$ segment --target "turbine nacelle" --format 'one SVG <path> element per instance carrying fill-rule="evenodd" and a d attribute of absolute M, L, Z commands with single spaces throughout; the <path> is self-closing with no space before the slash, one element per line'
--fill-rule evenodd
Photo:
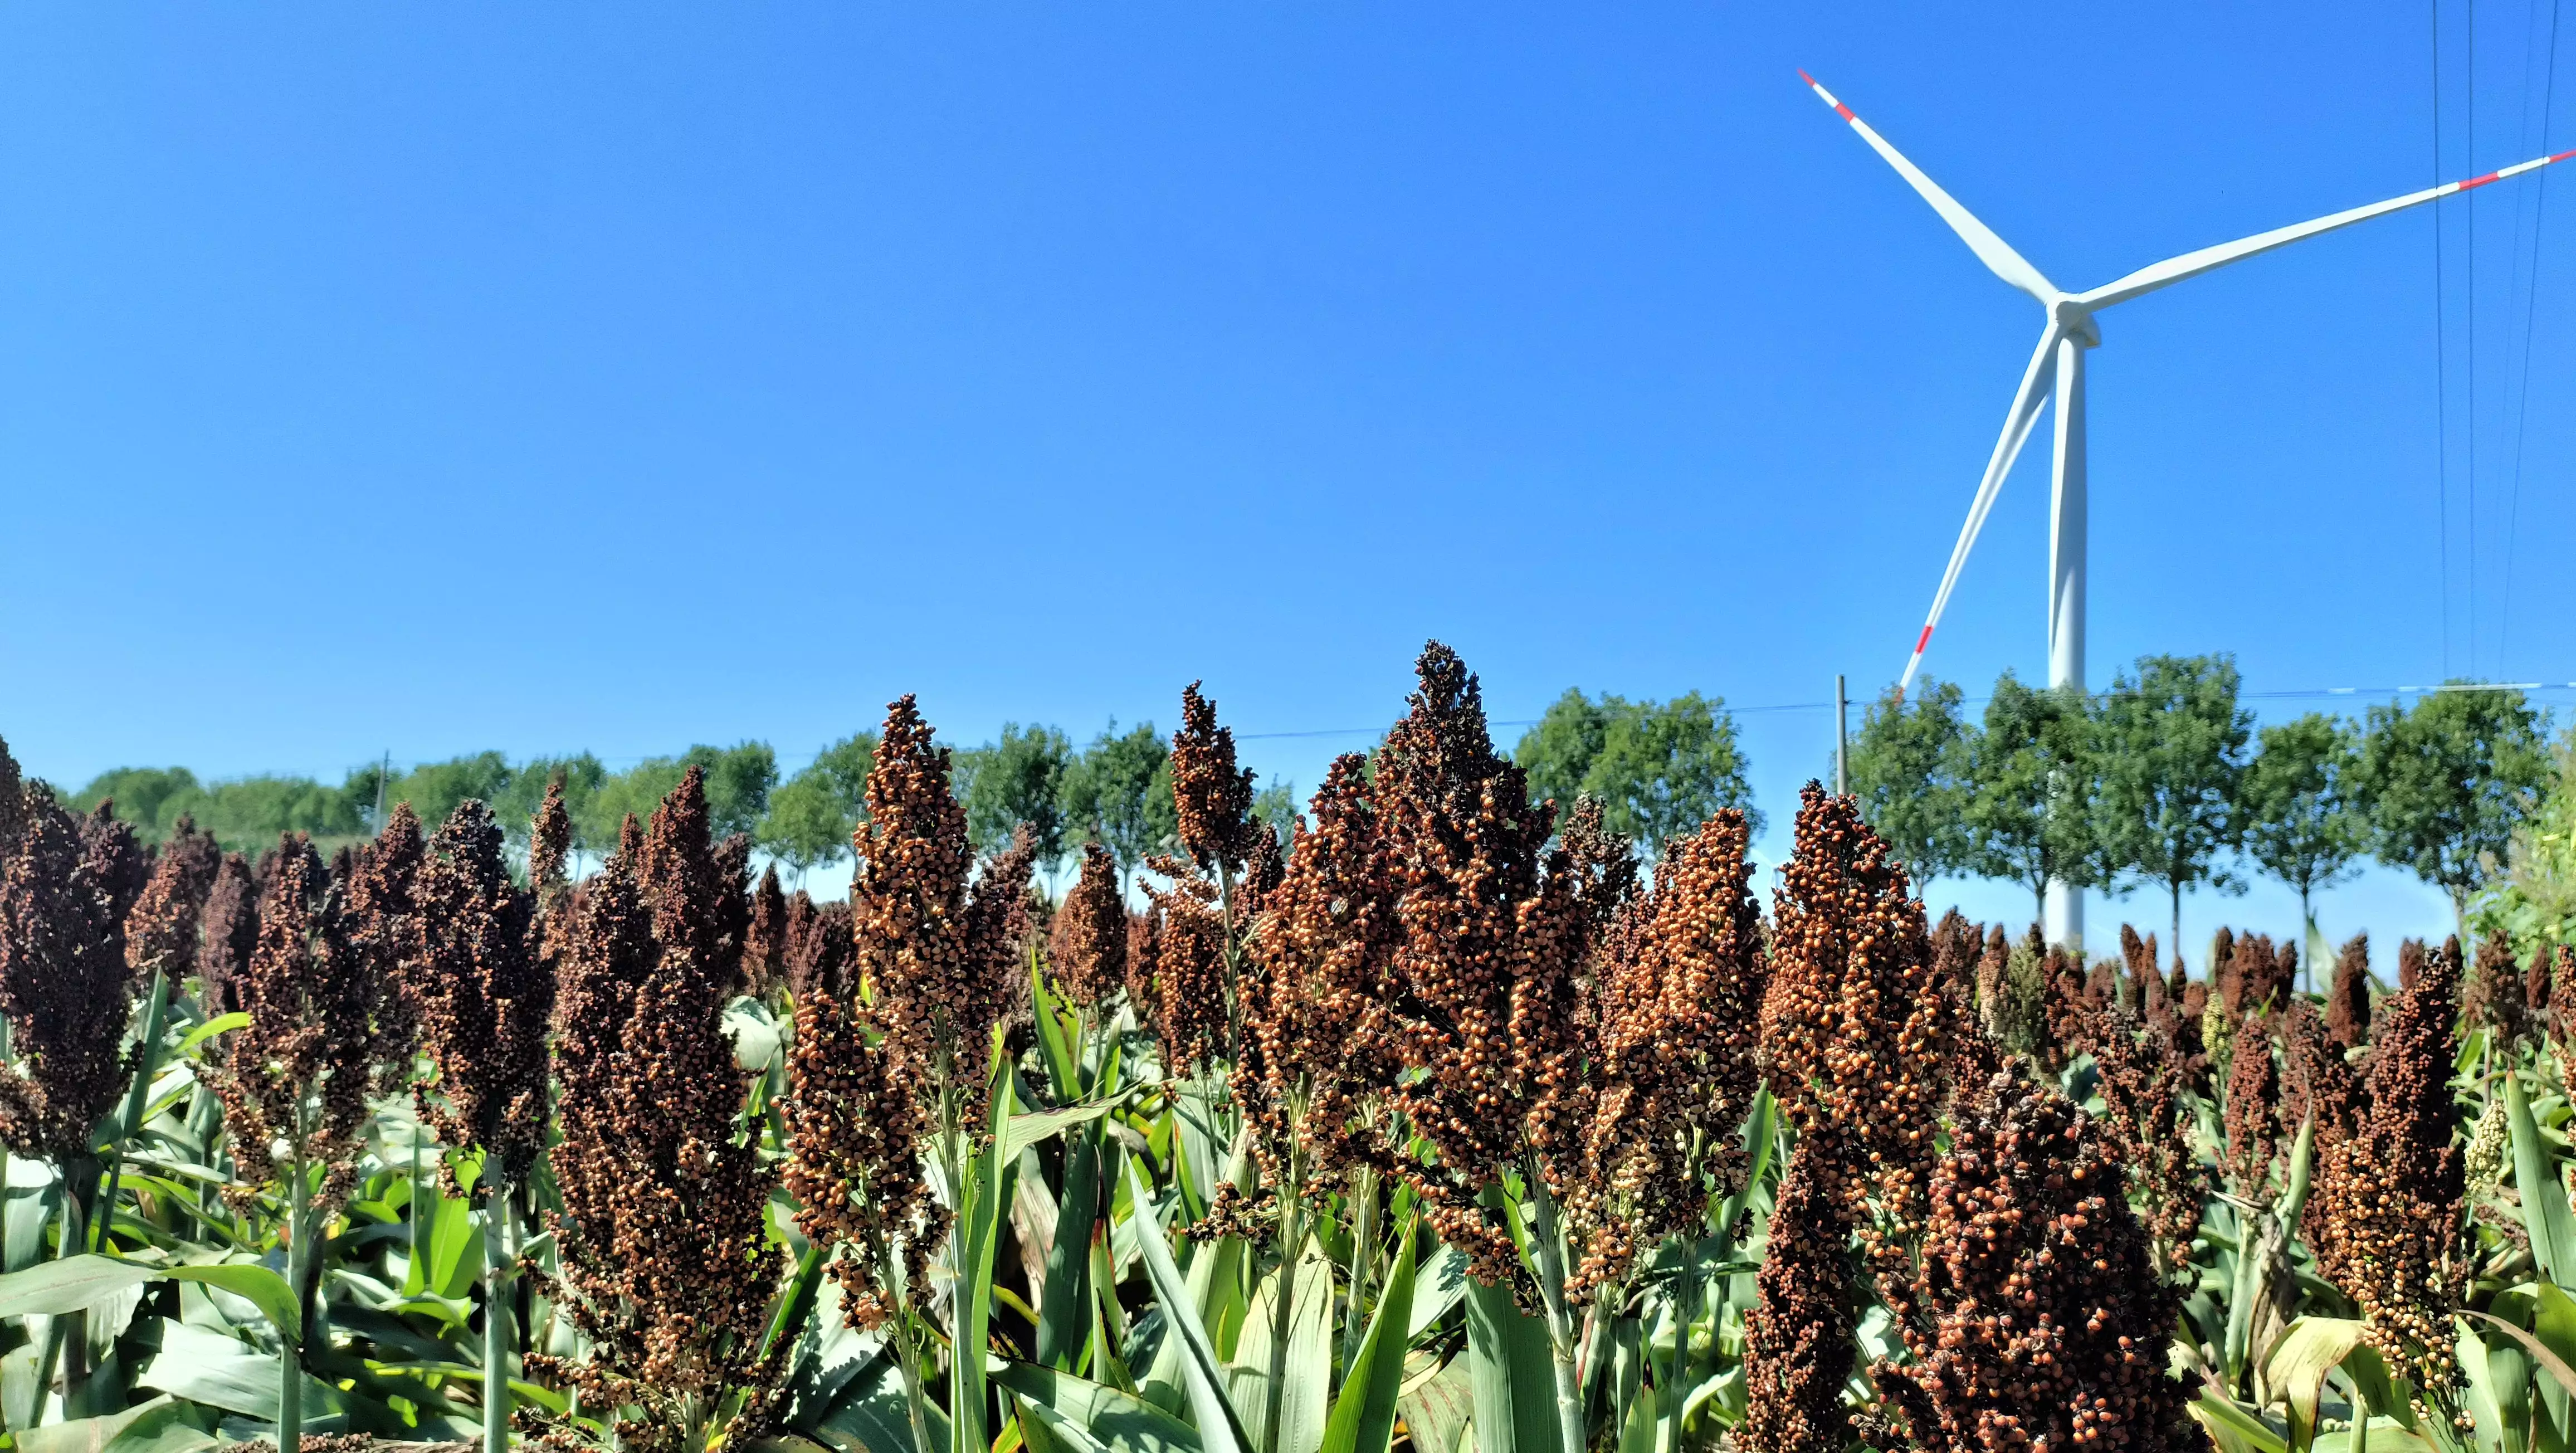
<path fill-rule="evenodd" d="M 2081 345 L 2088 348 L 2100 346 L 2101 338 L 2097 322 L 2091 309 L 2079 297 L 2062 295 L 2049 303 L 2049 311 L 2054 329 L 2059 334 L 2073 338 Z"/>

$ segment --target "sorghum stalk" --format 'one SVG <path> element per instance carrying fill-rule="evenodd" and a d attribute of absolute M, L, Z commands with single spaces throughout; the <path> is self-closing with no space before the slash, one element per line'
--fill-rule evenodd
<path fill-rule="evenodd" d="M 277 1443 L 279 1453 L 297 1453 L 301 1430 L 301 1412 L 303 1331 L 310 1309 L 305 1290 L 310 1264 L 310 1183 L 308 1166 L 299 1151 L 290 1158 L 289 1171 L 288 1280 L 296 1299 L 297 1324 L 293 1329 L 279 1328 L 280 1341 Z"/>
<path fill-rule="evenodd" d="M 1566 1293 L 1566 1256 L 1563 1232 L 1545 1174 L 1533 1154 L 1525 1174 L 1535 1215 L 1532 1247 L 1537 1264 L 1539 1288 L 1545 1308 L 1553 1364 L 1556 1408 L 1563 1453 L 1584 1453 L 1587 1442 L 1574 1321 Z"/>

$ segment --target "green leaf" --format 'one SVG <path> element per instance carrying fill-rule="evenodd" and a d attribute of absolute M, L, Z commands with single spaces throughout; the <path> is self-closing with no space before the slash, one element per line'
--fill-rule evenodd
<path fill-rule="evenodd" d="M 273 1353 L 256 1350 L 235 1339 L 164 1319 L 160 1324 L 162 1350 L 138 1373 L 138 1383 L 193 1401 L 265 1421 L 276 1417 L 279 1399 L 279 1357 Z M 337 1431 L 343 1399 L 339 1391 L 304 1373 L 304 1426 L 307 1431 Z"/>
<path fill-rule="evenodd" d="M 1428 1264 L 1418 1270 L 1406 1341 L 1415 1340 L 1461 1301 L 1467 1284 L 1469 1259 L 1464 1253 L 1444 1243 L 1439 1243 Z"/>
<path fill-rule="evenodd" d="M 1354 1363 L 1327 1421 L 1320 1453 L 1387 1453 L 1392 1440 L 1408 1339 L 1398 1328 L 1410 1328 L 1413 1291 L 1416 1278 L 1415 1236 L 1408 1230 L 1401 1238 L 1403 1248 L 1384 1288 Z"/>
<path fill-rule="evenodd" d="M 1235 1406 L 1252 1414 L 1247 1427 L 1259 1446 L 1277 1453 L 1314 1453 L 1324 1434 L 1331 1374 L 1332 1263 L 1314 1245 L 1307 1246 L 1297 1262 L 1281 1383 L 1277 1431 L 1267 1429 L 1269 1377 L 1280 1278 L 1276 1270 L 1264 1277 L 1245 1313 L 1238 1340 L 1225 1364 Z"/>
<path fill-rule="evenodd" d="M 21 1430 L 16 1434 L 18 1453 L 188 1453 L 215 1445 L 215 1437 L 191 1419 L 192 1408 L 165 1394 L 117 1413 Z"/>
<path fill-rule="evenodd" d="M 2519 1072 L 2509 1072 L 2503 1076 L 2506 1113 L 2511 1136 L 2515 1178 L 2524 1223 L 2536 1262 L 2546 1280 L 2564 1286 L 2576 1281 L 2576 1215 L 2571 1215 L 2567 1194 L 2558 1176 L 2551 1151 L 2536 1123 Z"/>
<path fill-rule="evenodd" d="M 2221 1453 L 2287 1453 L 2287 1445 L 2282 1437 L 2250 1412 L 2212 1392 L 2205 1391 L 2188 1408 L 2189 1414 L 2203 1426 Z"/>
<path fill-rule="evenodd" d="M 84 1254 L 41 1263 L 0 1277 L 0 1318 L 19 1318 L 31 1315 L 60 1315 L 84 1309 L 156 1276 L 156 1268 L 93 1254 Z"/>
<path fill-rule="evenodd" d="M 1063 1189 L 1053 1243 L 1048 1250 L 1036 1341 L 1036 1361 L 1068 1372 L 1080 1354 L 1091 1329 L 1091 1243 L 1098 1220 L 1101 1198 L 1099 1137 L 1093 1132 L 1068 1137 L 1064 1156 Z"/>
<path fill-rule="evenodd" d="M 2576 1394 L 2576 1368 L 2532 1333 L 2505 1320 L 2485 1312 L 2462 1308 L 2458 1315 L 2476 1318 L 2494 1325 L 2508 1334 L 2564 1389 Z"/>
<path fill-rule="evenodd" d="M 2292 1323 L 2275 1347 L 2266 1365 L 2266 1380 L 2288 1400 L 2291 1453 L 2307 1453 L 2315 1439 L 2318 1408 L 2325 1379 L 2348 1356 L 2366 1331 L 2366 1323 L 2356 1320 L 2301 1315 Z"/>
<path fill-rule="evenodd" d="M 1049 988 L 1040 969 L 1040 956 L 1033 947 L 1028 964 L 1032 996 L 1031 1000 L 1042 1056 L 1047 1068 L 1053 1097 L 1060 1103 L 1070 1103 L 1081 1098 L 1081 1082 L 1074 1051 L 1058 1008 L 1061 1001 Z"/>
<path fill-rule="evenodd" d="M 301 1323 L 295 1295 L 283 1276 L 265 1266 L 251 1263 L 221 1263 L 152 1268 L 156 1279 L 197 1282 L 221 1288 L 254 1303 L 282 1335 L 290 1340 L 301 1337 Z"/>
<path fill-rule="evenodd" d="M 1130 1393 L 1039 1365 L 993 1358 L 988 1365 L 991 1380 L 1016 1394 L 1027 1408 L 1079 1430 L 1084 1440 L 1108 1453 L 1203 1453 L 1201 1436 L 1187 1424 Z"/>
<path fill-rule="evenodd" d="M 249 1026 L 250 1019 L 249 1013 L 236 1011 L 211 1018 L 193 1029 L 181 1040 L 172 1056 L 173 1059 L 182 1059 L 199 1044 L 213 1036 Z"/>
<path fill-rule="evenodd" d="M 465 1299 L 482 1273 L 483 1240 L 467 1200 L 440 1194 L 434 1199 L 430 1235 L 423 1249 L 425 1262 L 420 1290 L 435 1297 Z"/>
<path fill-rule="evenodd" d="M 1558 1453 L 1561 1439 L 1556 1414 L 1552 1349 L 1544 1325 L 1519 1311 L 1508 1285 L 1488 1286 L 1471 1278 L 1466 1287 L 1469 1376 L 1474 1408 L 1473 1423 L 1475 1453 Z"/>
<path fill-rule="evenodd" d="M 1453 1358 L 1420 1374 L 1409 1373 L 1414 1354 L 1408 1354 L 1408 1383 L 1399 1397 L 1399 1408 L 1416 1453 L 1473 1453 L 1467 1449 L 1472 1422 L 1473 1400 L 1466 1358 Z M 1416 1299 L 1420 1301 L 1418 1277 Z"/>
<path fill-rule="evenodd" d="M 1010 1179 L 1018 1157 L 1006 1153 L 1007 1128 L 1014 1110 L 1014 1082 L 1008 1062 L 996 1053 L 991 1077 L 989 1120 L 991 1140 L 971 1164 L 967 1219 L 961 1230 L 954 1351 L 950 1381 L 950 1417 L 961 1453 L 973 1453 L 988 1446 L 983 1350 L 988 1346 L 994 1262 L 1000 1226 L 1010 1198 Z"/>
<path fill-rule="evenodd" d="M 1224 1394 L 1225 1372 L 1187 1286 L 1173 1260 L 1150 1193 L 1130 1158 L 1126 1170 L 1137 1231 L 1136 1242 L 1154 1294 L 1168 1322 L 1167 1336 L 1178 1346 L 1183 1382 L 1206 1453 L 1244 1453 L 1251 1447 L 1238 1414 Z"/>
<path fill-rule="evenodd" d="M 1014 1160 L 1022 1152 L 1077 1125 L 1097 1120 L 1118 1108 L 1122 1100 L 1110 1100 L 1069 1106 L 1013 1116 L 1002 1133 L 1002 1144 L 1007 1157 Z"/>

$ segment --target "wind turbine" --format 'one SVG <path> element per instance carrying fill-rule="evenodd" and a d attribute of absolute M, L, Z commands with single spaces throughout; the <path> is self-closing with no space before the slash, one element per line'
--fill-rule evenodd
<path fill-rule="evenodd" d="M 2178 255 L 2084 292 L 2070 293 L 2055 285 L 1802 69 L 1799 77 L 1924 199 L 1992 272 L 2039 303 L 2047 317 L 1898 686 L 1900 694 L 1909 687 L 1995 499 L 2033 427 L 2042 402 L 2055 395 L 2048 616 L 2049 685 L 2084 688 L 2087 537 L 2085 351 L 2101 343 L 2095 313 L 2229 264 L 2303 240 L 2500 181 L 2576 156 L 2576 151 L 2547 155 L 2506 168 Z M 2044 895 L 2045 934 L 2051 942 L 2069 944 L 2082 940 L 2081 892 L 2053 881 Z"/>

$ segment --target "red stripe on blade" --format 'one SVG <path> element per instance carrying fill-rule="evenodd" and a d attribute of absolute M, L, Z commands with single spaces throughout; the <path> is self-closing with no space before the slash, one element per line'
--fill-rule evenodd
<path fill-rule="evenodd" d="M 2458 183 L 2458 189 L 2464 191 L 2483 186 L 2499 180 L 2499 173 L 2492 172 L 2487 174 Z"/>
<path fill-rule="evenodd" d="M 1836 101 L 1834 108 L 1838 115 L 1848 122 L 1856 122 L 1857 118 L 1849 107 Z"/>
<path fill-rule="evenodd" d="M 1919 656 L 1924 650 L 1933 631 L 1933 626 L 1927 624 L 1923 629 L 1914 648 L 1913 654 Z"/>

